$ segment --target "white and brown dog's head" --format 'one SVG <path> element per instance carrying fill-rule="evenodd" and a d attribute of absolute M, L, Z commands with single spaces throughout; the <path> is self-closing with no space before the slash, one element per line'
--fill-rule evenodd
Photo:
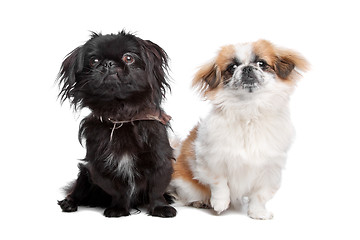
<path fill-rule="evenodd" d="M 260 40 L 255 42 L 242 44 L 228 45 L 221 48 L 217 56 L 212 62 L 201 67 L 197 73 L 193 81 L 193 86 L 198 87 L 201 93 L 210 100 L 214 99 L 219 92 L 225 91 L 233 96 L 247 98 L 262 92 L 276 91 L 280 87 L 291 91 L 295 85 L 297 77 L 301 75 L 296 70 L 306 71 L 308 68 L 308 62 L 299 54 L 291 50 L 276 47 L 268 41 L 264 40 Z"/>

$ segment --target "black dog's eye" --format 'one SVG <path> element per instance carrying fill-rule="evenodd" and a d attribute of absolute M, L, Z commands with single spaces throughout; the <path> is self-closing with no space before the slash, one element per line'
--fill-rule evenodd
<path fill-rule="evenodd" d="M 93 57 L 89 60 L 89 63 L 90 67 L 94 67 L 100 63 L 100 60 L 98 59 L 99 58 Z"/>
<path fill-rule="evenodd" d="M 266 61 L 262 60 L 258 60 L 256 63 L 258 67 L 261 67 L 259 68 L 263 69 L 267 68 L 268 65 Z"/>
<path fill-rule="evenodd" d="M 135 61 L 134 57 L 129 54 L 124 54 L 122 58 L 122 61 L 128 65 L 129 65 L 135 62 Z"/>

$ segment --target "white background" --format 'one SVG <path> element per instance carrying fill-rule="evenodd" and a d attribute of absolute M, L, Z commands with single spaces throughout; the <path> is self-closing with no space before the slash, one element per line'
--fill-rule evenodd
<path fill-rule="evenodd" d="M 0 55 L 1 164 L 0 169 L 0 199 L 1 239 L 87 239 L 153 239 L 242 239 L 323 239 L 330 237 L 337 239 L 359 239 L 360 196 L 359 192 L 360 178 L 360 119 L 359 115 L 360 91 L 359 62 L 360 58 L 359 7 L 355 1 L 249 1 L 115 1 L 69 1 L 13 1 L 1 4 L 0 11 L 1 36 Z M 90 30 L 106 33 L 118 32 L 124 29 L 134 32 L 141 38 L 152 40 L 166 50 L 171 59 L 172 94 L 168 94 L 165 110 L 173 117 L 172 125 L 175 132 L 183 138 L 209 107 L 190 89 L 190 82 L 198 67 L 211 59 L 222 45 L 256 40 L 260 38 L 268 39 L 275 43 L 301 52 L 312 63 L 312 70 L 304 75 L 292 99 L 291 106 L 293 119 L 297 132 L 297 137 L 289 155 L 281 189 L 267 207 L 276 215 L 272 221 L 258 221 L 248 218 L 245 214 L 231 210 L 219 216 L 214 215 L 211 211 L 178 206 L 178 216 L 172 219 L 163 219 L 147 216 L 145 212 L 125 218 L 109 219 L 102 216 L 103 209 L 80 208 L 76 213 L 62 213 L 56 202 L 64 197 L 61 188 L 77 176 L 77 159 L 83 159 L 85 152 L 77 140 L 77 132 L 81 114 L 72 112 L 67 101 L 61 106 L 57 99 L 58 87 L 54 83 L 61 63 L 65 55 L 88 39 Z"/>

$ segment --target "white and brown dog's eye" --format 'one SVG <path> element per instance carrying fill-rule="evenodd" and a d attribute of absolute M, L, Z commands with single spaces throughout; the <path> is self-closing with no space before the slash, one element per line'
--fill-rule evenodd
<path fill-rule="evenodd" d="M 226 70 L 230 73 L 232 74 L 236 71 L 235 70 L 238 66 L 239 65 L 233 63 L 229 65 Z"/>
<path fill-rule="evenodd" d="M 98 58 L 94 57 L 92 57 L 91 59 L 90 57 L 89 63 L 90 67 L 94 67 L 100 63 L 100 60 Z"/>
<path fill-rule="evenodd" d="M 267 65 L 266 61 L 262 60 L 260 60 L 256 62 L 257 66 L 263 69 L 267 67 Z"/>
<path fill-rule="evenodd" d="M 122 58 L 122 61 L 128 65 L 129 65 L 135 62 L 135 61 L 134 57 L 129 54 L 124 54 Z"/>

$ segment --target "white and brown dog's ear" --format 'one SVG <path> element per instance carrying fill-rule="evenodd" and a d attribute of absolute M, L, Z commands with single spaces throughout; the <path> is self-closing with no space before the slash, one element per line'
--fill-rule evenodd
<path fill-rule="evenodd" d="M 274 63 L 274 69 L 278 77 L 285 80 L 292 80 L 292 72 L 297 69 L 302 71 L 304 72 L 308 70 L 309 68 L 309 64 L 305 58 L 303 56 L 296 52 L 291 50 L 283 49 L 276 49 L 276 55 Z"/>
<path fill-rule="evenodd" d="M 235 56 L 235 49 L 233 45 L 228 45 L 221 48 L 218 54 L 215 59 L 211 62 L 202 66 L 198 71 L 195 76 L 192 83 L 192 87 L 197 87 L 200 93 L 204 96 L 208 97 L 215 93 L 223 83 L 223 73 L 226 69 L 229 64 L 231 63 Z"/>
<path fill-rule="evenodd" d="M 192 86 L 198 88 L 199 92 L 204 96 L 205 96 L 211 91 L 217 88 L 221 83 L 221 72 L 215 61 L 212 62 L 202 66 L 198 71 L 195 76 L 192 83 Z"/>
<path fill-rule="evenodd" d="M 275 46 L 270 42 L 266 40 L 259 40 L 253 43 L 253 47 L 255 55 L 260 57 L 267 61 L 267 63 L 271 66 L 278 78 L 285 80 L 295 80 L 299 73 L 295 70 L 299 70 L 304 72 L 309 69 L 309 64 L 305 58 L 300 54 L 292 50 L 281 48 Z"/>

